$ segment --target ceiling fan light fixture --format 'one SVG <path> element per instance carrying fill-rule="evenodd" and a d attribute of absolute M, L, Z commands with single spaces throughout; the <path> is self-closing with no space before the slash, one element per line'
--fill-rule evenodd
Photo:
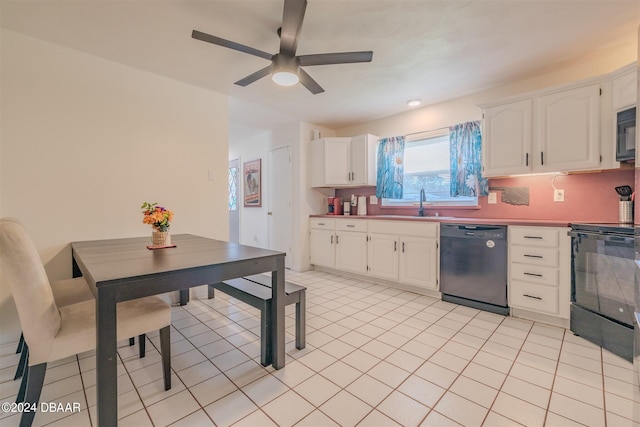
<path fill-rule="evenodd" d="M 273 59 L 272 80 L 277 84 L 283 86 L 293 86 L 299 82 L 299 70 L 300 66 L 296 57 L 282 54 L 276 54 Z"/>
<path fill-rule="evenodd" d="M 293 86 L 299 82 L 299 78 L 297 73 L 292 71 L 286 70 L 281 70 L 273 73 L 272 76 L 272 80 L 277 84 L 283 86 Z"/>
<path fill-rule="evenodd" d="M 412 99 L 407 101 L 407 105 L 410 107 L 415 107 L 421 104 L 421 99 Z"/>

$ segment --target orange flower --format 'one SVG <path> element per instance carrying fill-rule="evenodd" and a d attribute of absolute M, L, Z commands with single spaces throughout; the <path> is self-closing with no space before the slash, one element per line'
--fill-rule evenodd
<path fill-rule="evenodd" d="M 143 223 L 151 225 L 155 229 L 159 231 L 167 231 L 173 218 L 173 212 L 163 207 L 157 206 L 157 203 L 152 203 L 144 202 L 141 207 L 143 214 Z"/>

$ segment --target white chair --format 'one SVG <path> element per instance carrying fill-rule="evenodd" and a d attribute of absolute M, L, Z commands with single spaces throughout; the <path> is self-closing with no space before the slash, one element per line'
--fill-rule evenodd
<path fill-rule="evenodd" d="M 59 280 L 50 282 L 52 292 L 57 307 L 61 307 L 95 299 L 93 293 L 84 279 L 80 277 L 76 278 Z M 16 380 L 22 377 L 27 365 L 28 353 L 28 347 L 24 342 L 24 336 L 21 334 L 16 353 L 22 353 L 19 362 L 14 378 Z M 17 398 L 17 402 L 21 402 L 24 398 L 24 394 L 26 389 L 26 381 L 23 381 Z M 139 341 L 140 351 L 140 357 L 144 357 L 145 351 L 145 345 L 144 336 L 141 336 Z M 6 221 L 13 221 L 22 226 L 19 220 L 12 218 L 5 218 Z M 133 338 L 130 338 L 130 344 L 133 345 Z"/>
<path fill-rule="evenodd" d="M 42 389 L 47 363 L 62 359 L 72 355 L 95 349 L 96 345 L 95 314 L 95 301 L 91 300 L 64 306 L 57 306 L 43 265 L 36 249 L 24 228 L 15 219 L 0 219 L 0 280 L 10 285 L 18 313 L 25 341 L 29 349 L 28 366 L 24 374 L 26 378 L 26 391 L 25 402 L 37 406 Z M 117 304 L 118 340 L 140 335 L 156 330 L 160 330 L 160 336 L 165 390 L 171 389 L 170 364 L 170 328 L 171 312 L 169 304 L 160 297 L 154 296 Z M 24 412 L 19 426 L 31 426 L 35 412 Z"/>

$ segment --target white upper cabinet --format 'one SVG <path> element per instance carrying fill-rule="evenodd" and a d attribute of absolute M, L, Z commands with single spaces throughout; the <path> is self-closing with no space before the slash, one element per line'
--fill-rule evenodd
<path fill-rule="evenodd" d="M 629 70 L 614 78 L 613 83 L 613 110 L 616 111 L 623 110 L 635 106 L 637 102 L 637 71 L 634 66 Z"/>
<path fill-rule="evenodd" d="M 561 172 L 600 169 L 600 84 L 586 86 L 535 94 L 523 99 L 484 106 L 483 135 L 483 175 L 489 177 L 546 172 Z"/>
<path fill-rule="evenodd" d="M 549 172 L 597 169 L 600 164 L 600 86 L 596 84 L 558 92 L 538 97 L 537 139 L 540 159 L 535 159 L 538 171 Z"/>
<path fill-rule="evenodd" d="M 311 141 L 309 165 L 312 187 L 325 187 L 376 186 L 376 146 L 378 138 L 374 135 L 366 134 L 350 138 L 343 137 L 325 138 Z"/>
<path fill-rule="evenodd" d="M 376 186 L 376 164 L 377 154 L 376 152 L 378 137 L 370 134 L 366 134 L 353 137 L 350 143 L 351 179 L 350 184 L 355 186 L 368 185 Z"/>
<path fill-rule="evenodd" d="M 532 171 L 532 161 L 531 157 L 532 141 L 533 99 L 522 100 L 484 109 L 483 137 L 484 175 L 489 176 L 497 176 L 528 173 Z"/>
<path fill-rule="evenodd" d="M 322 158 L 324 165 L 324 184 L 333 185 L 348 185 L 350 181 L 350 138 L 325 138 L 322 143 L 324 146 L 324 155 Z M 320 158 L 313 158 L 312 162 L 320 164 Z"/>

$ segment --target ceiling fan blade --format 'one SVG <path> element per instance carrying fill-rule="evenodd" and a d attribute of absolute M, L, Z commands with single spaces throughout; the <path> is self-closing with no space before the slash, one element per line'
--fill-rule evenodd
<path fill-rule="evenodd" d="M 337 64 L 371 62 L 373 55 L 373 51 L 361 51 L 359 52 L 352 52 L 334 53 L 320 54 L 302 55 L 298 57 L 301 66 L 311 66 L 318 65 Z"/>
<path fill-rule="evenodd" d="M 310 91 L 313 95 L 324 92 L 324 90 L 310 75 L 300 68 L 299 71 L 299 80 L 302 85 Z"/>
<path fill-rule="evenodd" d="M 307 4 L 307 0 L 285 0 L 284 5 L 282 26 L 280 36 L 280 52 L 294 56 L 296 52 L 300 33 L 304 17 Z"/>
<path fill-rule="evenodd" d="M 272 70 L 272 63 L 270 65 L 244 78 L 234 83 L 243 87 L 248 85 L 270 74 Z"/>
<path fill-rule="evenodd" d="M 238 51 L 260 57 L 266 59 L 271 60 L 273 55 L 263 51 L 256 49 L 231 41 L 224 39 L 195 30 L 192 30 L 192 38 L 217 45 Z"/>

